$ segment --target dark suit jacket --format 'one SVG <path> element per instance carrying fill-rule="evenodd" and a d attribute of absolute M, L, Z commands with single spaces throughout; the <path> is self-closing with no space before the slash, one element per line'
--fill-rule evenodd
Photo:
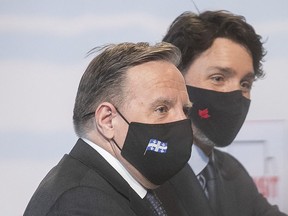
<path fill-rule="evenodd" d="M 197 178 L 191 169 L 184 169 L 158 189 L 157 192 L 160 197 L 165 197 L 165 194 L 168 188 L 172 188 L 179 200 L 185 207 L 190 215 L 205 216 L 215 215 L 220 216 L 284 216 L 285 214 L 280 212 L 276 206 L 270 205 L 267 201 L 258 191 L 252 179 L 242 165 L 235 158 L 228 154 L 218 150 L 215 150 L 215 164 L 217 171 L 217 176 L 218 192 L 217 190 L 218 198 L 217 197 L 218 205 L 218 214 L 215 214 L 209 205 L 206 197 L 201 187 Z"/>
<path fill-rule="evenodd" d="M 68 156 L 64 156 L 57 166 L 52 169 L 42 181 L 32 197 L 25 211 L 24 216 L 54 216 L 89 215 L 94 216 L 98 215 L 111 216 L 130 216 L 141 215 L 146 216 L 153 215 L 146 201 L 141 199 L 122 177 L 118 173 L 101 155 L 87 144 L 80 138 Z M 189 216 L 179 202 L 175 199 L 174 208 L 167 210 L 170 215 L 179 215 Z M 167 186 L 167 196 L 174 192 Z"/>

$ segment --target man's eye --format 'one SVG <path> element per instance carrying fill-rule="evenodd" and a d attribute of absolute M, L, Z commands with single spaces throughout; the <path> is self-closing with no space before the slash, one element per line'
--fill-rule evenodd
<path fill-rule="evenodd" d="M 252 88 L 252 82 L 247 81 L 243 81 L 241 84 L 241 87 L 245 90 L 251 90 Z"/>
<path fill-rule="evenodd" d="M 168 112 L 168 108 L 164 106 L 159 106 L 161 107 L 157 107 L 155 111 L 160 113 L 164 113 Z"/>
<path fill-rule="evenodd" d="M 211 77 L 212 80 L 216 82 L 220 82 L 224 81 L 224 77 L 220 75 L 215 75 Z"/>

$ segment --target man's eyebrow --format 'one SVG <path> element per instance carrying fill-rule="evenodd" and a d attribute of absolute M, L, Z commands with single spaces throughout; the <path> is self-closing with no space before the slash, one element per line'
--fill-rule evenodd
<path fill-rule="evenodd" d="M 215 66 L 211 67 L 208 69 L 212 71 L 216 69 L 217 70 L 227 75 L 231 75 L 236 73 L 236 71 L 231 68 L 227 67 L 224 67 Z"/>
<path fill-rule="evenodd" d="M 170 106 L 176 103 L 176 99 L 169 98 L 165 97 L 160 97 L 158 98 L 151 103 L 150 102 L 151 107 L 155 107 L 159 105 L 165 105 Z"/>
<path fill-rule="evenodd" d="M 234 74 L 236 74 L 236 71 L 229 67 L 225 67 L 213 66 L 214 67 L 210 67 L 209 70 L 211 70 L 211 71 L 216 69 L 228 76 Z M 245 76 L 245 78 L 250 79 L 254 79 L 255 81 L 255 73 L 252 71 L 248 72 Z"/>
<path fill-rule="evenodd" d="M 248 74 L 243 78 L 246 79 L 247 79 L 255 81 L 256 79 L 255 73 L 252 72 Z"/>

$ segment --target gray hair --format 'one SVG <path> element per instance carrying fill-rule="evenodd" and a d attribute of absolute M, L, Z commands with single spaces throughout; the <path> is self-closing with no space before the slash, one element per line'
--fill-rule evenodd
<path fill-rule="evenodd" d="M 75 132 L 80 137 L 85 137 L 87 132 L 91 129 L 93 115 L 89 115 L 95 111 L 101 102 L 109 102 L 119 107 L 123 105 L 126 97 L 124 89 L 125 84 L 126 73 L 129 68 L 151 61 L 169 61 L 177 67 L 181 60 L 181 54 L 178 48 L 169 43 L 163 42 L 152 46 L 145 42 L 135 43 L 127 43 L 113 44 L 108 45 L 96 50 L 98 51 L 103 51 L 93 59 L 88 66 L 81 79 L 79 85 L 75 101 L 73 120 Z M 96 49 L 92 49 L 93 54 Z"/>

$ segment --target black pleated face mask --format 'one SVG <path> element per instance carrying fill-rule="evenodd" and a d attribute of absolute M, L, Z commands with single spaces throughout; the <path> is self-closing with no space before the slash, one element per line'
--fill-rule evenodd
<path fill-rule="evenodd" d="M 121 155 L 143 175 L 147 180 L 156 185 L 161 185 L 172 177 L 182 169 L 190 158 L 193 139 L 191 124 L 190 119 L 188 119 L 162 124 L 147 124 L 135 122 L 129 123 L 119 111 L 118 112 L 129 125 L 129 127 L 125 141 L 122 149 L 116 144 L 121 151 Z"/>
<path fill-rule="evenodd" d="M 229 92 L 221 92 L 215 91 L 189 86 L 187 86 L 187 90 L 189 95 L 190 100 L 193 104 L 193 106 L 190 115 L 193 124 L 206 136 L 219 147 L 224 147 L 232 143 L 242 126 L 244 122 L 248 112 L 250 104 L 250 100 L 244 97 L 240 90 Z"/>

